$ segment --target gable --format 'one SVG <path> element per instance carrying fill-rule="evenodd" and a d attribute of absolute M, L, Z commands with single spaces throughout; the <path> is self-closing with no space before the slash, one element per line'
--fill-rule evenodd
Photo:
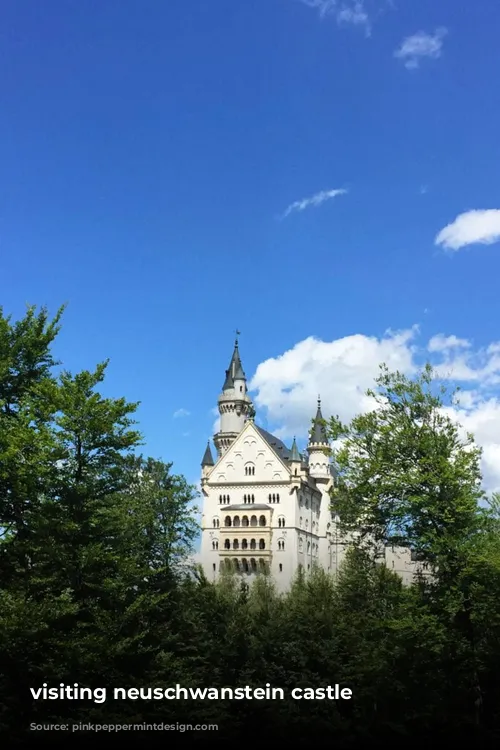
<path fill-rule="evenodd" d="M 210 474 L 209 483 L 225 483 L 232 484 L 242 482 L 259 482 L 286 481 L 290 475 L 290 471 L 288 467 L 276 454 L 266 441 L 252 422 L 248 422 L 238 437 L 228 450 L 216 463 Z"/>

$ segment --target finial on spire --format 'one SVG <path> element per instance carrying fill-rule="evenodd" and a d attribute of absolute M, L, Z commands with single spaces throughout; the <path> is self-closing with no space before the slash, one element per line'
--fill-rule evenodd
<path fill-rule="evenodd" d="M 238 328 L 237 330 L 236 328 L 235 333 L 235 346 L 238 346 L 238 338 L 241 333 Z"/>
<path fill-rule="evenodd" d="M 318 397 L 318 408 L 321 408 L 321 398 L 319 394 Z"/>

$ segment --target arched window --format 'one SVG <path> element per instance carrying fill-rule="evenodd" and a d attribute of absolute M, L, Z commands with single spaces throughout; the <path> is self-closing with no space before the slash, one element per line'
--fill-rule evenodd
<path fill-rule="evenodd" d="M 264 527 L 262 526 L 266 526 L 266 520 L 265 516 L 261 515 L 259 519 L 259 526 Z"/>
<path fill-rule="evenodd" d="M 270 494 L 269 493 L 268 498 L 269 503 L 273 502 L 272 501 L 272 495 Z"/>
<path fill-rule="evenodd" d="M 244 527 L 248 527 L 249 525 L 249 521 L 248 516 L 243 516 L 242 519 L 242 526 Z"/>
<path fill-rule="evenodd" d="M 255 501 L 255 497 L 253 493 L 251 497 L 251 502 L 254 503 Z"/>
<path fill-rule="evenodd" d="M 310 553 L 311 545 L 309 541 L 307 543 L 307 553 Z"/>
<path fill-rule="evenodd" d="M 275 503 L 276 497 L 274 493 L 272 496 L 272 503 Z"/>
<path fill-rule="evenodd" d="M 219 528 L 220 524 L 218 517 L 216 520 L 216 527 Z"/>
<path fill-rule="evenodd" d="M 280 499 L 279 492 L 276 496 L 276 502 L 279 503 L 280 501 Z"/>
<path fill-rule="evenodd" d="M 250 562 L 250 566 L 252 571 L 255 572 L 257 568 L 256 561 L 254 558 L 251 558 Z"/>
<path fill-rule="evenodd" d="M 266 568 L 266 564 L 264 560 L 264 559 L 261 558 L 259 561 L 259 565 L 261 572 L 265 572 Z"/>
<path fill-rule="evenodd" d="M 219 495 L 219 504 L 222 504 L 222 495 Z"/>
<path fill-rule="evenodd" d="M 234 569 L 235 571 L 239 571 L 239 562 L 237 558 L 233 559 L 233 563 Z"/>
<path fill-rule="evenodd" d="M 252 515 L 250 521 L 250 526 L 256 526 L 258 525 L 257 521 L 257 517 L 254 515 Z"/>
<path fill-rule="evenodd" d="M 233 526 L 235 527 L 239 527 L 240 525 L 240 520 L 239 516 L 235 516 L 233 520 Z"/>
<path fill-rule="evenodd" d="M 303 552 L 303 539 L 301 538 L 299 538 L 299 552 Z"/>
<path fill-rule="evenodd" d="M 249 569 L 248 562 L 246 558 L 243 558 L 242 561 L 243 572 L 248 573 Z"/>
<path fill-rule="evenodd" d="M 265 541 L 264 539 L 260 539 L 259 542 L 259 549 L 261 550 L 265 549 Z"/>
<path fill-rule="evenodd" d="M 213 527 L 216 528 L 216 519 L 213 519 Z"/>
<path fill-rule="evenodd" d="M 244 550 L 248 549 L 248 543 L 247 539 L 243 539 L 242 542 L 242 549 Z"/>
<path fill-rule="evenodd" d="M 302 528 L 303 520 L 302 516 L 301 518 L 300 516 L 299 523 L 299 527 Z"/>
<path fill-rule="evenodd" d="M 239 549 L 239 543 L 238 539 L 234 539 L 233 542 L 233 549 Z"/>
<path fill-rule="evenodd" d="M 231 517 L 226 515 L 224 523 L 225 527 L 229 527 L 232 525 L 231 521 Z"/>
<path fill-rule="evenodd" d="M 226 549 L 230 549 L 230 540 L 228 539 L 226 539 L 224 543 L 224 548 Z"/>
<path fill-rule="evenodd" d="M 251 539 L 250 545 L 250 549 L 255 550 L 256 548 L 256 541 L 255 539 Z"/>
<path fill-rule="evenodd" d="M 280 562 L 279 567 L 279 572 L 282 572 L 283 568 L 283 566 Z"/>

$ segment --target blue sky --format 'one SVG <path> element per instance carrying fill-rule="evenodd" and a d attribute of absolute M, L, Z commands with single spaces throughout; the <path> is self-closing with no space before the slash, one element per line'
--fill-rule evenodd
<path fill-rule="evenodd" d="M 241 352 L 263 422 L 287 438 L 296 433 L 303 440 L 319 389 L 328 410 L 348 416 L 364 406 L 362 394 L 383 358 L 407 371 L 426 358 L 436 359 L 446 377 L 461 381 L 469 392 L 460 415 L 484 446 L 489 486 L 500 485 L 500 406 L 497 385 L 500 380 L 498 279 L 500 275 L 499 104 L 498 2 L 458 3 L 451 0 L 253 0 L 167 0 L 53 0 L 46 2 L 4 0 L 0 10 L 1 183 L 0 200 L 1 304 L 16 318 L 27 304 L 68 305 L 56 352 L 72 372 L 111 358 L 105 393 L 141 401 L 139 416 L 148 452 L 170 461 L 192 481 L 198 479 L 201 456 L 214 424 L 213 410 L 231 354 L 235 328 L 241 328 Z"/>

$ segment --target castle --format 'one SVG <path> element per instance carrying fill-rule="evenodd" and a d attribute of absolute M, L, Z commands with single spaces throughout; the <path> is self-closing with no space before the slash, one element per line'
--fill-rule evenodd
<path fill-rule="evenodd" d="M 202 521 L 201 563 L 208 580 L 216 580 L 224 566 L 249 580 L 260 572 L 270 573 L 279 591 L 288 589 L 300 565 L 306 573 L 318 565 L 336 576 L 345 554 L 346 542 L 340 532 L 338 519 L 331 510 L 330 491 L 336 478 L 330 456 L 330 448 L 319 398 L 305 455 L 300 453 L 294 438 L 291 448 L 255 423 L 255 411 L 251 401 L 236 339 L 230 363 L 218 401 L 220 428 L 213 438 L 216 450 L 215 460 L 208 442 L 202 461 L 201 491 L 203 498 Z M 400 574 L 405 582 L 410 582 L 415 572 L 415 563 L 409 550 L 387 547 L 383 553 L 387 566 Z"/>

